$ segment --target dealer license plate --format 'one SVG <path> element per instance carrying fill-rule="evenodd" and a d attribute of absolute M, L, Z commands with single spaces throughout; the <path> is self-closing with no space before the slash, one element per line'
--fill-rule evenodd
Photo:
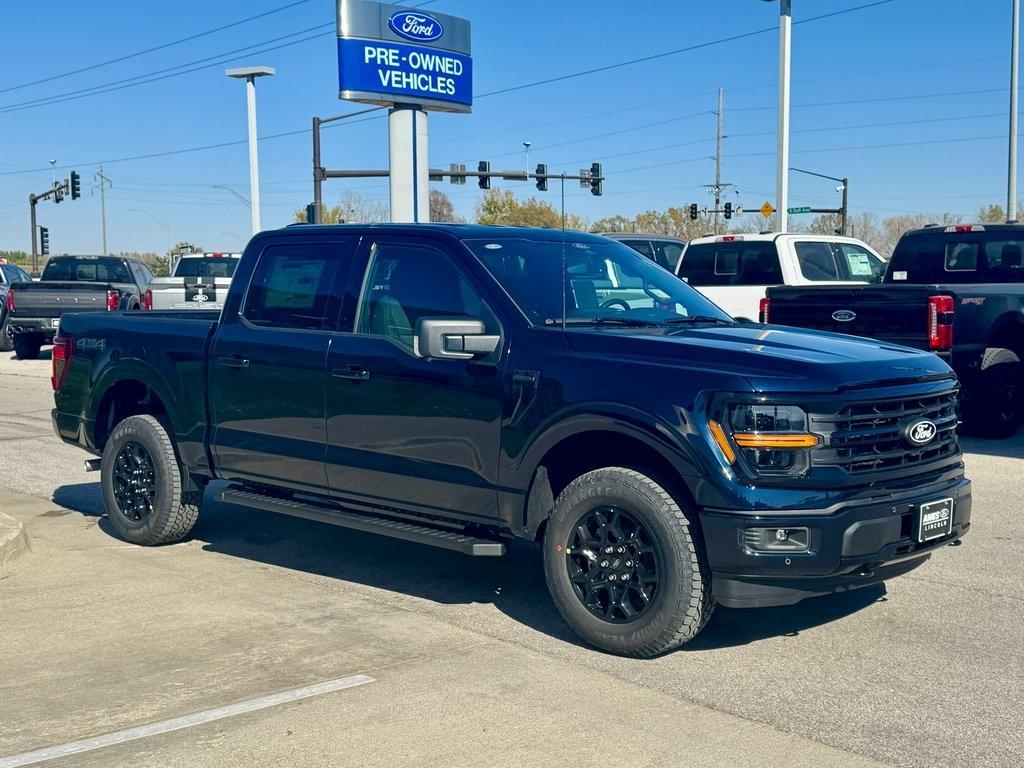
<path fill-rule="evenodd" d="M 954 506 L 952 498 L 919 505 L 919 519 L 918 540 L 923 542 L 949 535 L 952 531 Z"/>

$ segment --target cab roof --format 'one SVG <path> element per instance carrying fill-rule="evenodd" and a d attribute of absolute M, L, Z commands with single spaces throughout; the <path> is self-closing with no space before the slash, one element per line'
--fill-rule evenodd
<path fill-rule="evenodd" d="M 544 228 L 495 225 L 441 223 L 418 223 L 333 224 L 313 225 L 302 223 L 296 223 L 284 227 L 276 232 L 316 234 L 347 231 L 356 232 L 379 232 L 408 233 L 439 232 L 448 234 L 460 239 L 508 238 L 512 237 L 540 241 L 560 241 L 564 238 L 569 238 L 575 241 L 607 242 L 601 235 L 572 230 L 550 229 Z"/>

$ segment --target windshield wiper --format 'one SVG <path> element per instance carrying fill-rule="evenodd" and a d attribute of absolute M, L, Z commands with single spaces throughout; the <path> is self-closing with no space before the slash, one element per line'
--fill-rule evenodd
<path fill-rule="evenodd" d="M 633 318 L 619 317 L 600 317 L 596 318 L 566 318 L 564 322 L 566 326 L 575 325 L 618 325 L 630 327 L 652 327 L 659 326 L 661 322 Z M 551 325 L 558 325 L 561 323 L 557 320 L 550 320 L 545 323 Z"/>
<path fill-rule="evenodd" d="M 694 315 L 696 316 L 679 317 L 667 319 L 663 321 L 666 324 L 688 324 L 705 323 L 710 324 L 733 325 L 736 321 L 719 317 L 702 315 Z"/>

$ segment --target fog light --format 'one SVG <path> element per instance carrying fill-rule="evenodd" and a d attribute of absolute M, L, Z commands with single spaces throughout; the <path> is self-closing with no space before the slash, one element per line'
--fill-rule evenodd
<path fill-rule="evenodd" d="M 809 529 L 805 527 L 786 527 L 784 528 L 748 528 L 743 531 L 743 544 L 746 549 L 756 552 L 794 552 L 807 551 L 809 547 Z"/>

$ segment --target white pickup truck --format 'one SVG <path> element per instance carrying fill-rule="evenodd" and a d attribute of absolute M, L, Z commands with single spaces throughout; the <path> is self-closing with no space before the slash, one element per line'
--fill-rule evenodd
<path fill-rule="evenodd" d="M 861 240 L 835 235 L 762 233 L 708 236 L 691 239 L 678 260 L 675 273 L 731 315 L 739 319 L 758 320 L 768 287 L 778 285 L 797 286 L 827 284 L 850 284 L 880 282 L 886 267 L 886 261 Z"/>
<path fill-rule="evenodd" d="M 239 253 L 210 252 L 182 255 L 176 264 L 172 277 L 154 278 L 144 296 L 144 308 L 153 310 L 172 309 L 220 310 L 240 257 Z"/>

